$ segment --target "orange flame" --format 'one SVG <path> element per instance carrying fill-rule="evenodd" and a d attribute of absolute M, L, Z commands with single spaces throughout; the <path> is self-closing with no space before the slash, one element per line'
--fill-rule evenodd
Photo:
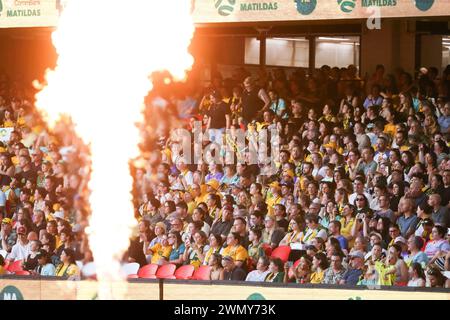
<path fill-rule="evenodd" d="M 92 212 L 89 238 L 95 261 L 98 281 L 120 281 L 120 258 L 128 246 L 131 229 L 135 224 L 131 193 L 132 179 L 129 170 L 129 159 L 138 156 L 139 133 L 135 124 L 141 120 L 142 115 L 143 99 L 151 88 L 149 76 L 154 71 L 167 70 L 178 80 L 185 78 L 185 72 L 192 66 L 193 60 L 187 49 L 193 36 L 194 27 L 190 13 L 190 0 L 162 0 L 158 1 L 142 0 L 69 0 L 60 18 L 58 27 L 52 36 L 58 55 L 56 70 L 46 70 L 47 86 L 35 96 L 38 109 L 46 116 L 52 126 L 62 113 L 69 114 L 76 125 L 77 132 L 91 147 L 92 173 L 89 187 L 91 191 L 90 202 Z"/>

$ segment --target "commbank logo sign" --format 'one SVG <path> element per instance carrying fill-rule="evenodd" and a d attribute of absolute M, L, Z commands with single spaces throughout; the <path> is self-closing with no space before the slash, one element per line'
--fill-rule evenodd
<path fill-rule="evenodd" d="M 317 4 L 317 0 L 294 0 L 294 1 L 296 4 L 297 10 L 300 14 L 304 15 L 308 15 L 312 13 L 315 9 Z"/>
<path fill-rule="evenodd" d="M 356 5 L 356 0 L 337 0 L 338 5 L 339 3 L 340 8 L 344 13 L 348 13 L 352 12 Z"/>
<path fill-rule="evenodd" d="M 434 2 L 434 0 L 415 0 L 416 7 L 420 10 L 423 11 L 427 11 L 433 6 Z"/>
<path fill-rule="evenodd" d="M 236 0 L 215 0 L 215 7 L 218 11 L 219 15 L 224 16 L 228 16 L 234 11 L 234 7 L 236 3 Z"/>
<path fill-rule="evenodd" d="M 24 300 L 24 298 L 22 294 L 18 288 L 14 286 L 6 286 L 0 293 L 0 300 Z"/>

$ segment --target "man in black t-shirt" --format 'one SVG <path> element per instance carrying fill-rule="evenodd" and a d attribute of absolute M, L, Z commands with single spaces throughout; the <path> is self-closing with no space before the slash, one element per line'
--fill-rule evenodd
<path fill-rule="evenodd" d="M 276 204 L 274 207 L 274 212 L 276 219 L 277 224 L 279 228 L 283 229 L 284 232 L 287 232 L 288 230 L 289 223 L 285 217 L 286 217 L 286 208 L 284 205 L 280 204 Z"/>
<path fill-rule="evenodd" d="M 220 235 L 221 236 L 223 240 L 225 240 L 231 229 L 233 225 L 233 208 L 231 205 L 227 205 L 223 207 L 222 211 L 222 215 L 221 219 L 216 221 L 212 226 L 211 231 L 211 233 Z"/>
<path fill-rule="evenodd" d="M 30 156 L 22 155 L 20 156 L 19 157 L 19 165 L 22 171 L 19 173 L 21 184 L 25 184 L 28 179 L 34 183 L 36 183 L 37 178 L 37 174 L 32 165 Z"/>
<path fill-rule="evenodd" d="M 224 268 L 224 276 L 223 280 L 242 281 L 246 280 L 246 272 L 241 268 L 236 266 L 232 257 L 228 256 L 226 256 L 222 258 L 222 265 Z"/>
<path fill-rule="evenodd" d="M 256 119 L 258 114 L 261 110 L 267 110 L 271 102 L 271 101 L 264 89 L 255 86 L 254 83 L 250 77 L 247 77 L 243 83 L 245 89 L 242 94 L 242 116 L 246 123 L 248 123 Z"/>
<path fill-rule="evenodd" d="M 207 125 L 207 129 L 209 129 L 209 135 L 210 141 L 218 143 L 220 146 L 222 143 L 222 136 L 224 131 L 227 124 L 227 120 L 231 113 L 229 106 L 220 99 L 222 99 L 220 93 L 215 91 L 210 94 L 211 105 L 207 113 L 208 120 Z"/>

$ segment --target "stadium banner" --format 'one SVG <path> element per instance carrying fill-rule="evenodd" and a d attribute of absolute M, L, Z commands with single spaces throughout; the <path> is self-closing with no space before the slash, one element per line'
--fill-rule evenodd
<path fill-rule="evenodd" d="M 190 0 L 192 4 L 193 19 L 196 24 L 213 23 L 246 22 L 330 20 L 375 18 L 414 17 L 448 16 L 450 11 L 450 0 Z M 0 0 L 0 28 L 33 27 L 52 27 L 57 26 L 58 17 L 67 0 Z"/>
<path fill-rule="evenodd" d="M 58 20 L 60 4 L 60 0 L 0 0 L 0 28 L 32 27 L 47 27 L 56 26 Z"/>
<path fill-rule="evenodd" d="M 403 291 L 372 289 L 359 289 L 355 290 L 349 289 L 317 288 L 308 287 L 304 288 L 289 286 L 280 286 L 276 287 L 270 286 L 239 285 L 195 284 L 183 283 L 183 284 L 172 283 L 164 282 L 163 300 L 188 300 L 192 299 L 199 300 L 450 300 L 450 292 L 435 292 Z"/>
<path fill-rule="evenodd" d="M 194 22 L 199 23 L 251 22 L 266 21 L 293 21 L 355 19 L 376 18 L 445 16 L 450 14 L 450 0 L 192 0 Z"/>
<path fill-rule="evenodd" d="M 95 300 L 98 296 L 98 291 L 97 282 L 88 280 L 80 281 L 56 280 L 29 280 L 0 278 L 0 300 Z M 115 299 L 134 300 L 159 300 L 160 296 L 159 285 L 158 281 L 133 282 L 115 283 L 109 284 L 108 288 Z"/>

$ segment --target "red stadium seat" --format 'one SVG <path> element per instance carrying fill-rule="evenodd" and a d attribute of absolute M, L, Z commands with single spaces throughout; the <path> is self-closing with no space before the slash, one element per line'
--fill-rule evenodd
<path fill-rule="evenodd" d="M 263 248 L 267 257 L 270 257 L 272 252 L 272 247 L 268 244 L 262 244 L 262 248 Z"/>
<path fill-rule="evenodd" d="M 8 265 L 7 270 L 12 273 L 14 273 L 18 271 L 23 271 L 22 264 L 23 260 L 19 260 L 12 262 Z"/>
<path fill-rule="evenodd" d="M 129 274 L 127 277 L 127 279 L 135 279 L 140 277 L 136 274 Z"/>
<path fill-rule="evenodd" d="M 274 258 L 280 258 L 283 262 L 284 263 L 288 260 L 291 250 L 290 246 L 279 246 L 272 251 L 271 257 Z"/>
<path fill-rule="evenodd" d="M 186 280 L 191 279 L 194 273 L 195 269 L 196 268 L 192 265 L 183 265 L 176 270 L 173 279 L 175 278 L 181 280 Z"/>
<path fill-rule="evenodd" d="M 30 275 L 30 272 L 22 270 L 23 271 L 17 271 L 13 274 L 18 275 L 25 276 Z"/>
<path fill-rule="evenodd" d="M 159 279 L 171 279 L 174 275 L 174 273 L 176 269 L 176 265 L 174 264 L 166 264 L 159 267 L 159 268 L 156 273 L 156 277 Z"/>
<path fill-rule="evenodd" d="M 159 266 L 156 264 L 149 264 L 142 267 L 140 268 L 138 272 L 138 277 L 140 278 L 144 278 L 155 279 L 156 277 L 156 273 L 158 269 Z"/>
<path fill-rule="evenodd" d="M 209 266 L 202 265 L 196 270 L 195 271 L 192 277 L 193 280 L 210 280 L 211 267 Z"/>

